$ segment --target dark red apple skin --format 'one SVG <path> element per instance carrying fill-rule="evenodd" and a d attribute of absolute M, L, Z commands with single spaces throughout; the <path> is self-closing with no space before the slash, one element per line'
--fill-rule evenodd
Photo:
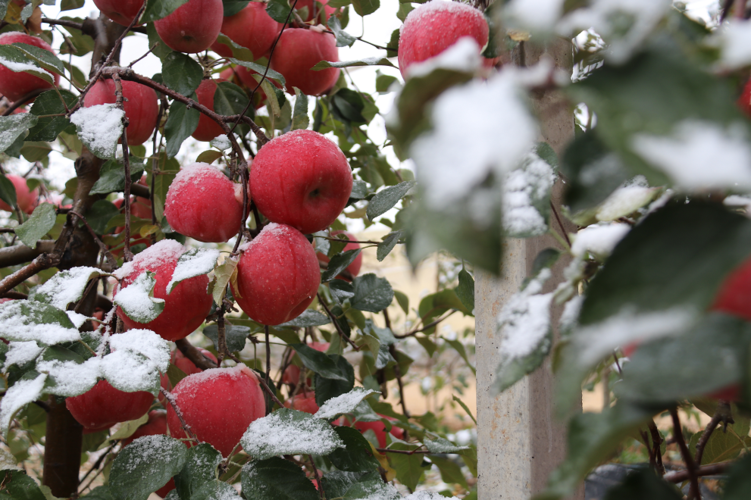
<path fill-rule="evenodd" d="M 751 258 L 745 261 L 728 275 L 720 288 L 710 309 L 714 311 L 724 312 L 751 321 Z"/>
<path fill-rule="evenodd" d="M 129 122 L 127 129 L 127 137 L 129 145 L 141 145 L 149 139 L 155 128 L 158 115 L 158 103 L 155 91 L 143 85 L 130 81 L 122 80 L 123 96 L 125 100 L 123 104 L 124 110 Z M 84 98 L 84 108 L 102 104 L 114 104 L 116 100 L 114 81 L 99 79 Z"/>
<path fill-rule="evenodd" d="M 243 364 L 232 368 L 218 368 L 191 375 L 180 381 L 172 392 L 186 422 L 201 441 L 207 442 L 227 457 L 237 445 L 250 423 L 265 415 L 265 400 L 257 378 L 253 372 Z M 186 438 L 179 419 L 171 405 L 167 405 L 167 420 L 170 434 L 177 438 Z"/>
<path fill-rule="evenodd" d="M 285 76 L 287 92 L 294 94 L 293 86 L 299 88 L 304 94 L 317 96 L 321 95 L 332 88 L 338 79 L 340 71 L 338 68 L 329 68 L 318 71 L 310 69 L 321 61 L 339 62 L 339 57 L 334 36 L 327 33 L 320 33 L 314 30 L 298 28 L 285 29 L 282 34 L 271 58 L 270 67 Z"/>
<path fill-rule="evenodd" d="M 237 44 L 250 50 L 256 59 L 266 56 L 283 25 L 273 20 L 265 10 L 266 4 L 262 2 L 252 1 L 239 12 L 231 16 L 224 17 L 221 26 L 221 32 Z M 210 48 L 223 57 L 232 57 L 232 51 L 228 46 L 219 42 L 214 42 Z"/>
<path fill-rule="evenodd" d="M 252 165 L 250 177 L 251 195 L 258 209 L 271 221 L 292 226 L 304 233 L 311 233 L 325 229 L 334 222 L 347 204 L 352 188 L 352 173 L 345 156 L 335 144 L 319 133 L 308 130 L 296 130 L 275 138 L 261 148 Z"/>
<path fill-rule="evenodd" d="M 144 0 L 94 0 L 94 3 L 101 12 L 103 14 L 116 23 L 125 26 L 129 26 L 138 13 L 140 9 L 144 4 Z"/>
<path fill-rule="evenodd" d="M 6 177 L 14 186 L 16 193 L 17 203 L 20 210 L 28 214 L 31 214 L 38 204 L 39 193 L 37 188 L 30 192 L 26 181 L 23 177 L 13 174 L 7 174 Z M 1 200 L 0 201 L 0 210 L 13 211 L 13 209 L 8 204 Z"/>
<path fill-rule="evenodd" d="M 294 385 L 298 384 L 302 368 L 293 364 L 289 364 L 283 373 L 282 382 L 287 384 Z M 307 346 L 320 352 L 326 352 L 331 344 L 323 342 L 310 342 Z M 295 352 L 290 352 L 288 358 L 288 363 L 292 358 Z M 312 385 L 312 380 L 307 378 L 307 385 Z"/>
<path fill-rule="evenodd" d="M 53 73 L 54 85 L 36 76 L 22 72 L 15 72 L 9 69 L 5 65 L 0 65 L 0 93 L 12 101 L 16 101 L 31 92 L 36 90 L 45 89 L 51 89 L 59 84 L 59 75 Z M 8 32 L 0 35 L 0 45 L 22 43 L 35 46 L 55 54 L 50 45 L 40 38 L 29 35 L 19 32 Z"/>
<path fill-rule="evenodd" d="M 749 117 L 751 118 L 751 79 L 749 79 L 745 85 L 743 89 L 742 93 L 737 102 L 737 104 L 741 110 Z"/>
<path fill-rule="evenodd" d="M 222 0 L 190 0 L 164 18 L 154 22 L 154 26 L 157 32 L 166 45 L 178 52 L 193 53 L 201 52 L 209 48 L 215 41 L 221 30 L 223 15 L 223 5 Z"/>
<path fill-rule="evenodd" d="M 154 399 L 152 394 L 144 391 L 132 392 L 124 392 L 115 388 L 105 380 L 100 380 L 95 386 L 84 394 L 66 399 L 66 406 L 73 416 L 84 428 L 102 430 L 110 427 L 116 423 L 138 419 L 148 411 Z"/>
<path fill-rule="evenodd" d="M 204 371 L 199 368 L 189 359 L 185 357 L 179 349 L 177 349 L 171 352 L 171 363 L 173 364 L 187 375 L 198 373 Z M 160 378 L 160 383 L 161 387 L 168 391 L 173 390 L 167 374 L 162 374 Z M 198 348 L 199 351 L 216 363 L 217 359 L 212 353 L 202 348 Z M 160 395 L 160 402 L 164 403 L 161 393 Z"/>
<path fill-rule="evenodd" d="M 207 292 L 209 278 L 205 275 L 198 276 L 185 280 L 174 286 L 170 294 L 166 294 L 166 288 L 171 279 L 180 254 L 185 250 L 181 245 L 173 240 L 162 240 L 137 255 L 134 260 L 122 268 L 125 276 L 121 281 L 119 290 L 132 283 L 144 270 L 155 273 L 156 283 L 153 292 L 153 297 L 164 299 L 165 306 L 159 317 L 148 323 L 140 323 L 131 319 L 118 307 L 116 313 L 122 320 L 126 330 L 142 328 L 152 330 L 166 340 L 175 341 L 185 337 L 197 329 L 203 322 L 211 309 L 212 297 Z M 157 258 L 158 255 L 166 255 L 162 258 Z"/>
<path fill-rule="evenodd" d="M 208 142 L 219 136 L 224 134 L 222 127 L 214 120 L 202 113 L 201 112 L 198 125 L 195 131 L 193 132 L 192 137 L 199 141 Z M 199 103 L 214 111 L 214 97 L 217 87 L 217 83 L 225 80 L 221 80 L 204 79 L 196 90 L 196 93 Z"/>
<path fill-rule="evenodd" d="M 367 422 L 359 421 L 354 423 L 354 428 L 363 433 L 371 429 L 375 434 L 380 448 L 384 448 L 386 445 L 386 425 L 381 421 Z M 393 424 L 389 433 L 393 436 L 399 439 L 404 439 L 404 430 L 395 426 Z M 343 425 L 352 426 L 348 418 L 344 417 L 338 421 L 338 425 Z M 380 414 L 377 415 L 392 422 L 396 422 L 396 419 Z"/>
<path fill-rule="evenodd" d="M 311 414 L 314 414 L 318 412 L 319 408 L 315 401 L 315 397 L 314 393 L 310 392 L 305 394 L 298 394 L 284 402 L 284 406 L 291 409 L 304 412 Z"/>
<path fill-rule="evenodd" d="M 272 223 L 264 227 L 260 234 L 245 247 L 238 263 L 236 284 L 231 282 L 232 291 L 237 303 L 250 318 L 264 325 L 277 325 L 292 320 L 301 314 L 315 298 L 320 282 L 320 271 L 318 261 L 312 246 L 300 232 L 289 226 Z"/>
<path fill-rule="evenodd" d="M 481 49 L 488 43 L 489 28 L 482 12 L 466 4 L 455 2 L 431 2 L 419 6 L 408 15 L 401 30 L 398 52 L 399 67 L 403 77 L 406 77 L 408 68 L 415 63 L 421 62 L 436 56 L 453 45 L 461 38 L 467 36 L 474 38 Z"/>
<path fill-rule="evenodd" d="M 330 232 L 333 237 L 339 234 L 345 234 L 347 238 L 351 242 L 346 244 L 342 251 L 342 252 L 359 249 L 361 248 L 359 243 L 353 243 L 357 240 L 351 233 L 338 230 Z M 353 277 L 356 277 L 360 271 L 362 263 L 362 253 L 360 253 L 346 269 Z M 330 261 L 329 257 L 319 252 L 317 256 L 320 262 L 327 263 Z M 352 281 L 347 277 L 341 274 L 336 277 L 346 281 Z"/>

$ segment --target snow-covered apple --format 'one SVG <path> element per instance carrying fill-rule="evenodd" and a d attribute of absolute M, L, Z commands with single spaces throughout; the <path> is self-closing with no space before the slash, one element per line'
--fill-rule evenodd
<path fill-rule="evenodd" d="M 411 65 L 436 56 L 456 43 L 460 38 L 468 36 L 473 38 L 481 49 L 487 44 L 489 35 L 489 28 L 482 12 L 465 3 L 441 0 L 433 0 L 419 6 L 408 14 L 401 30 L 398 51 L 398 60 L 401 73 L 405 78 Z"/>
<path fill-rule="evenodd" d="M 270 68 L 285 76 L 287 92 L 294 94 L 294 86 L 307 95 L 321 95 L 332 88 L 338 79 L 340 71 L 338 68 L 328 68 L 316 71 L 311 68 L 321 61 L 338 62 L 339 59 L 335 36 L 327 33 L 321 33 L 315 30 L 299 28 L 291 28 L 285 30 L 282 34 L 271 58 Z"/>
<path fill-rule="evenodd" d="M 237 266 L 237 283 L 231 283 L 232 291 L 237 303 L 251 319 L 265 325 L 277 325 L 292 320 L 301 314 L 315 298 L 320 282 L 320 273 L 318 261 L 313 248 L 304 236 L 294 228 L 281 224 L 271 223 L 264 227 L 260 234 L 242 247 L 242 254 Z"/>
<path fill-rule="evenodd" d="M 124 26 L 129 26 L 138 13 L 140 9 L 144 4 L 144 0 L 94 0 L 94 3 L 101 12 L 103 14 L 113 21 Z"/>
<path fill-rule="evenodd" d="M 265 56 L 273 44 L 282 27 L 282 25 L 270 17 L 266 11 L 266 2 L 250 1 L 248 5 L 239 12 L 231 16 L 224 17 L 221 26 L 221 32 L 237 44 L 250 50 L 256 59 Z M 226 45 L 216 41 L 211 47 L 216 53 L 223 57 L 232 57 L 232 50 Z"/>
<path fill-rule="evenodd" d="M 299 383 L 300 375 L 302 368 L 296 365 L 290 363 L 291 360 L 294 356 L 294 352 L 290 352 L 286 362 L 289 364 L 283 373 L 282 382 L 288 384 L 295 385 Z M 307 344 L 307 346 L 320 352 L 326 352 L 331 344 L 324 342 L 311 342 Z M 312 380 L 307 378 L 307 385 L 312 385 Z"/>
<path fill-rule="evenodd" d="M 20 210 L 28 214 L 32 213 L 38 202 L 39 193 L 37 188 L 30 192 L 26 181 L 23 177 L 13 174 L 7 174 L 6 178 L 11 181 L 15 189 L 17 203 Z M 11 211 L 14 209 L 2 200 L 0 200 L 0 210 Z"/>
<path fill-rule="evenodd" d="M 201 113 L 199 119 L 198 125 L 192 135 L 192 137 L 199 141 L 207 142 L 219 136 L 224 134 L 224 131 L 218 123 L 205 114 Z M 217 87 L 217 83 L 225 80 L 221 80 L 203 79 L 196 91 L 196 93 L 199 104 L 204 105 L 212 111 L 214 111 L 214 97 Z"/>
<path fill-rule="evenodd" d="M 66 406 L 73 416 L 85 429 L 98 430 L 104 430 L 119 422 L 123 422 L 140 418 L 148 411 L 154 399 L 152 394 L 144 391 L 126 392 L 118 390 L 105 380 L 100 380 L 96 385 L 84 394 L 66 399 Z"/>
<path fill-rule="evenodd" d="M 164 309 L 156 319 L 147 323 L 140 323 L 128 317 L 119 306 L 116 314 L 121 318 L 126 329 L 142 328 L 151 330 L 167 340 L 174 341 L 184 338 L 201 325 L 211 309 L 212 297 L 207 292 L 209 278 L 205 275 L 189 278 L 175 285 L 170 294 L 165 291 L 171 279 L 179 258 L 185 252 L 185 248 L 177 241 L 165 239 L 139 253 L 132 261 L 125 264 L 116 274 L 120 281 L 116 294 L 134 282 L 142 273 L 149 271 L 155 274 L 156 283 L 153 290 L 153 297 L 164 300 Z"/>
<path fill-rule="evenodd" d="M 284 406 L 291 409 L 304 412 L 311 414 L 314 414 L 318 412 L 319 408 L 315 400 L 315 395 L 312 391 L 304 394 L 302 393 L 296 395 L 284 402 Z"/>
<path fill-rule="evenodd" d="M 154 22 L 154 26 L 158 34 L 167 46 L 176 51 L 188 53 L 197 53 L 207 49 L 214 43 L 222 28 L 223 10 L 222 0 L 190 0 L 167 16 Z"/>
<path fill-rule="evenodd" d="M 205 163 L 193 163 L 182 168 L 172 183 L 167 194 L 164 213 L 171 227 L 179 233 L 204 242 L 225 242 L 239 231 L 242 219 L 242 189 L 240 184 L 233 183 L 217 168 Z"/>
<path fill-rule="evenodd" d="M 46 80 L 22 71 L 16 72 L 11 69 L 6 65 L 10 63 L 4 63 L 0 65 L 0 94 L 5 95 L 10 101 L 15 101 L 33 91 L 43 89 L 50 89 L 59 84 L 59 75 L 53 73 L 54 85 Z M 41 38 L 25 34 L 20 32 L 13 31 L 4 33 L 0 35 L 0 45 L 5 45 L 19 43 L 31 45 L 48 51 L 54 54 L 54 52 L 48 43 Z"/>
<path fill-rule="evenodd" d="M 289 225 L 305 233 L 311 233 L 325 229 L 333 222 L 346 206 L 352 189 L 352 174 L 346 158 L 340 149 L 331 141 L 321 134 L 308 130 L 298 130 L 278 136 L 260 149 L 253 163 L 250 178 L 251 194 L 258 209 L 271 221 Z"/>
<path fill-rule="evenodd" d="M 209 443 L 226 457 L 238 446 L 241 438 L 250 423 L 264 416 L 266 408 L 265 400 L 256 375 L 246 366 L 242 364 L 232 368 L 218 368 L 191 375 L 180 381 L 175 387 L 172 393 L 186 423 L 201 441 Z M 173 437 L 182 438 L 187 437 L 172 406 L 167 404 L 167 421 L 170 433 Z"/>
<path fill-rule="evenodd" d="M 128 119 L 127 135 L 128 143 L 132 145 L 140 145 L 149 139 L 156 126 L 156 122 L 158 115 L 158 103 L 155 90 L 135 82 L 121 80 L 124 99 L 123 108 Z M 112 104 L 116 102 L 116 85 L 111 79 L 99 79 L 85 96 L 84 101 L 84 108 L 102 104 Z"/>
<path fill-rule="evenodd" d="M 350 242 L 346 244 L 342 251 L 342 252 L 359 249 L 361 248 L 359 243 L 356 243 L 356 238 L 349 232 L 337 230 L 331 232 L 332 237 L 340 234 L 344 234 Z M 353 277 L 357 276 L 360 270 L 362 263 L 362 253 L 360 253 L 346 269 L 351 275 Z M 328 256 L 320 252 L 316 254 L 320 262 L 327 263 L 330 261 Z M 349 281 L 351 280 L 343 275 L 339 275 L 337 278 Z"/>

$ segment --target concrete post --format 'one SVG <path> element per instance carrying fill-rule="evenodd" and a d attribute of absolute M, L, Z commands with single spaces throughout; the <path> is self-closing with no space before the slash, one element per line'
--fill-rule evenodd
<path fill-rule="evenodd" d="M 553 418 L 553 377 L 549 359 L 537 370 L 500 395 L 492 388 L 498 363 L 499 336 L 496 331 L 496 317 L 508 299 L 519 290 L 521 283 L 530 272 L 536 255 L 547 247 L 560 247 L 551 236 L 528 239 L 507 239 L 503 245 L 503 271 L 500 280 L 478 271 L 475 291 L 476 313 L 478 444 L 478 499 L 483 500 L 523 500 L 543 490 L 546 485 L 548 476 L 565 457 L 566 427 Z M 573 137 L 575 124 L 570 106 L 557 92 L 545 92 L 534 96 L 534 106 L 542 126 L 542 139 L 551 145 L 560 157 L 564 147 Z M 535 48 L 523 43 L 513 56 L 518 61 L 532 66 L 544 53 L 554 59 L 558 67 L 570 70 L 572 66 L 572 48 L 569 42 L 562 40 L 544 48 Z M 553 277 L 547 282 L 544 292 L 552 291 L 562 279 L 562 271 L 570 260 L 561 258 L 553 269 Z M 559 182 L 554 188 L 552 202 L 560 213 L 562 187 Z M 553 324 L 557 326 L 562 307 L 553 306 Z M 556 230 L 562 231 L 554 216 L 551 221 Z M 562 229 L 567 232 L 575 231 L 572 224 Z M 574 498 L 583 499 L 583 487 Z"/>

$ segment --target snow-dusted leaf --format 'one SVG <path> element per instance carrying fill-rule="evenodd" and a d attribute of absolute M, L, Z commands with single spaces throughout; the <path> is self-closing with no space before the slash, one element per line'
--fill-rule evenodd
<path fill-rule="evenodd" d="M 24 364 L 34 360 L 45 349 L 37 344 L 37 342 L 31 341 L 26 342 L 10 342 L 7 347 L 7 351 L 5 354 L 5 363 L 3 369 L 5 372 L 13 365 L 21 366 Z"/>
<path fill-rule="evenodd" d="M 198 276 L 207 274 L 213 270 L 215 266 L 220 253 L 218 249 L 193 248 L 182 254 L 179 259 L 170 281 L 167 286 L 168 295 L 178 283 L 187 279 Z"/>
<path fill-rule="evenodd" d="M 364 398 L 371 394 L 378 393 L 377 391 L 369 390 L 362 387 L 355 387 L 353 390 L 347 393 L 330 399 L 323 404 L 315 415 L 315 417 L 323 419 L 330 419 L 342 414 L 352 413 Z"/>
<path fill-rule="evenodd" d="M 21 48 L 16 45 L 2 45 L 0 48 L 0 64 L 14 72 L 24 72 L 42 79 L 53 85 L 54 81 L 52 74 L 44 69 L 36 62 L 31 60 L 25 52 Z"/>
<path fill-rule="evenodd" d="M 318 311 L 312 309 L 308 309 L 295 319 L 277 326 L 276 328 L 285 327 L 303 328 L 308 327 L 325 325 L 331 323 L 331 321 L 329 317 Z"/>
<path fill-rule="evenodd" d="M 415 181 L 405 181 L 394 186 L 390 186 L 378 192 L 369 202 L 366 213 L 368 217 L 371 221 L 394 207 L 399 200 L 406 195 L 408 191 L 414 187 L 416 183 Z"/>
<path fill-rule="evenodd" d="M 101 373 L 113 387 L 125 392 L 147 391 L 155 394 L 159 391 L 160 383 L 160 372 L 154 364 L 142 354 L 132 351 L 123 350 L 110 353 L 102 358 L 100 363 Z"/>
<path fill-rule="evenodd" d="M 243 495 L 248 500 L 317 500 L 319 496 L 313 484 L 299 467 L 291 462 L 277 457 L 273 457 L 265 460 L 254 460 L 243 466 L 241 478 Z"/>
<path fill-rule="evenodd" d="M 0 432 L 6 436 L 13 416 L 16 412 L 26 405 L 40 398 L 44 390 L 45 382 L 47 378 L 47 374 L 40 374 L 32 379 L 23 379 L 18 381 L 6 391 L 0 402 Z"/>
<path fill-rule="evenodd" d="M 384 236 L 382 243 L 378 244 L 377 249 L 377 258 L 379 262 L 383 261 L 389 254 L 397 244 L 399 239 L 404 235 L 404 231 L 399 230 L 390 233 Z"/>
<path fill-rule="evenodd" d="M 146 500 L 149 494 L 164 486 L 174 476 L 181 471 L 186 462 L 188 449 L 183 443 L 176 439 L 163 435 L 152 435 L 138 438 L 120 452 L 113 463 L 109 478 L 110 491 L 117 500 Z"/>
<path fill-rule="evenodd" d="M 52 229 L 55 224 L 56 218 L 56 211 L 54 205 L 47 203 L 43 203 L 35 208 L 30 218 L 14 230 L 23 243 L 32 248 L 35 248 L 37 242 L 41 239 Z"/>
<path fill-rule="evenodd" d="M 385 483 L 379 478 L 368 481 L 354 483 L 347 491 L 342 500 L 401 500 L 402 498 L 395 487 L 389 483 Z"/>
<path fill-rule="evenodd" d="M 363 66 L 380 66 L 395 67 L 391 61 L 384 57 L 371 57 L 358 60 L 346 61 L 339 61 L 335 62 L 329 61 L 322 61 L 313 66 L 312 70 L 320 70 L 328 68 L 341 68 Z"/>
<path fill-rule="evenodd" d="M 91 267 L 75 267 L 68 270 L 62 271 L 56 274 L 41 285 L 34 288 L 29 295 L 29 300 L 37 301 L 46 303 L 63 310 L 70 304 L 76 302 L 81 299 L 88 283 L 91 279 L 101 276 L 101 270 Z"/>
<path fill-rule="evenodd" d="M 422 490 L 411 494 L 404 498 L 404 500 L 459 500 L 459 498 L 455 496 L 447 497 L 441 494 L 433 492 L 426 490 Z"/>
<path fill-rule="evenodd" d="M 117 335 L 112 336 L 109 341 L 112 351 L 129 351 L 141 354 L 147 358 L 156 368 L 159 372 L 166 372 L 168 368 L 170 359 L 170 347 L 169 342 L 150 330 L 138 329 L 132 329 Z"/>
<path fill-rule="evenodd" d="M 46 392 L 65 397 L 73 397 L 84 393 L 95 385 L 100 374 L 100 366 L 101 358 L 93 357 L 84 361 L 76 356 L 64 355 L 67 350 L 57 346 L 53 346 L 47 350 L 37 362 L 36 367 L 37 372 L 48 374 Z M 74 354 L 69 350 L 68 353 Z"/>
<path fill-rule="evenodd" d="M 332 295 L 335 300 L 341 304 L 345 301 L 351 299 L 354 295 L 354 289 L 350 283 L 346 281 L 338 279 L 335 279 L 329 282 L 329 288 Z"/>
<path fill-rule="evenodd" d="M 42 344 L 49 345 L 80 340 L 80 334 L 64 311 L 44 303 L 26 300 L 16 300 L 0 304 L 0 337 L 13 341 L 36 341 Z"/>
<path fill-rule="evenodd" d="M 102 104 L 79 109 L 69 117 L 71 122 L 76 125 L 79 138 L 83 143 L 95 156 L 105 159 L 111 159 L 115 157 L 118 142 L 124 127 L 122 121 L 125 113 L 114 104 Z"/>
<path fill-rule="evenodd" d="M 214 480 L 205 483 L 191 496 L 191 500 L 242 500 L 242 498 L 232 486 L 217 479 L 212 479 Z"/>
<path fill-rule="evenodd" d="M 37 123 L 37 117 L 30 113 L 22 113 L 9 116 L 4 116 L 0 117 L 0 152 L 5 151 L 14 144 L 17 139 Z M 7 47 L 5 44 L 1 47 Z"/>
<path fill-rule="evenodd" d="M 241 440 L 242 447 L 247 453 L 257 459 L 264 459 L 276 456 L 308 454 L 317 456 L 326 455 L 343 445 L 329 423 L 303 412 L 283 408 L 251 423 Z"/>
<path fill-rule="evenodd" d="M 585 228 L 575 234 L 571 250 L 575 257 L 582 259 L 588 257 L 592 257 L 603 262 L 608 257 L 619 241 L 623 239 L 630 230 L 631 226 L 624 223 L 612 223 L 608 224 L 591 225 Z"/>
<path fill-rule="evenodd" d="M 156 319 L 163 310 L 165 306 L 165 300 L 153 297 L 153 290 L 156 283 L 155 274 L 149 271 L 145 271 L 140 275 L 129 285 L 117 292 L 114 298 L 114 303 L 122 308 L 123 312 L 131 319 L 140 323 L 147 323 Z"/>
<path fill-rule="evenodd" d="M 179 474 L 175 478 L 176 489 L 182 498 L 188 498 L 193 499 L 194 492 L 198 491 L 205 483 L 212 481 L 215 477 L 217 466 L 221 463 L 222 459 L 221 453 L 216 450 L 209 443 L 202 443 L 189 449 L 185 465 Z"/>
<path fill-rule="evenodd" d="M 550 194 L 555 179 L 555 175 L 551 166 L 532 152 L 518 167 L 506 173 L 503 183 L 504 190 L 502 212 L 504 232 L 509 237 L 520 238 L 538 236 L 547 232 L 550 207 Z"/>
<path fill-rule="evenodd" d="M 431 439 L 425 436 L 423 442 L 430 452 L 438 454 L 453 453 L 469 449 L 467 446 L 458 446 L 444 438 L 438 437 Z"/>
<path fill-rule="evenodd" d="M 232 277 L 237 272 L 236 270 L 239 260 L 231 257 L 225 259 L 221 265 L 217 266 L 214 272 L 214 276 L 213 291 L 212 291 L 214 303 L 220 306 L 226 293 L 226 288 Z"/>
<path fill-rule="evenodd" d="M 0 471 L 13 470 L 23 470 L 17 464 L 15 457 L 10 453 L 4 450 L 0 450 Z"/>
<path fill-rule="evenodd" d="M 60 75 L 64 75 L 64 67 L 62 61 L 52 52 L 33 45 L 22 43 L 15 43 L 11 45 L 20 50 L 26 57 L 26 61 L 32 61 L 41 68 L 49 72 L 56 73 Z"/>

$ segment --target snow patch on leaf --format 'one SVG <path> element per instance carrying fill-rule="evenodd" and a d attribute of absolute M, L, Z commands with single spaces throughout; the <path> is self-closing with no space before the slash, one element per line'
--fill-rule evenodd
<path fill-rule="evenodd" d="M 155 320 L 165 307 L 165 299 L 153 298 L 153 289 L 156 283 L 155 274 L 151 272 L 147 271 L 137 277 L 131 284 L 120 290 L 114 298 L 114 303 L 119 306 L 128 317 L 140 323 L 147 323 Z"/>
<path fill-rule="evenodd" d="M 99 276 L 101 272 L 99 269 L 92 267 L 75 267 L 69 270 L 61 271 L 41 285 L 35 287 L 28 299 L 47 303 L 64 311 L 68 305 L 80 300 L 90 279 Z"/>
<path fill-rule="evenodd" d="M 507 235 L 511 237 L 527 237 L 541 235 L 548 231 L 547 214 L 550 192 L 555 181 L 555 174 L 551 166 L 535 154 L 531 152 L 518 168 L 513 169 L 505 175 L 503 186 L 504 191 L 502 216 L 504 229 Z"/>
<path fill-rule="evenodd" d="M 168 342 L 151 330 L 139 329 L 133 329 L 111 337 L 109 342 L 112 351 L 129 351 L 140 354 L 147 358 L 154 366 L 159 371 L 165 373 L 169 367 L 170 355 L 170 347 Z"/>
<path fill-rule="evenodd" d="M 552 275 L 551 269 L 543 269 L 536 277 L 531 280 L 525 288 L 510 298 L 498 317 L 501 336 L 499 351 L 502 363 L 532 354 L 547 337 L 550 327 L 550 306 L 553 294 L 540 294 L 544 284 Z"/>
<path fill-rule="evenodd" d="M 102 104 L 79 109 L 70 116 L 70 120 L 76 127 L 80 139 L 97 157 L 110 159 L 116 156 L 117 144 L 123 130 L 122 119 L 126 113 L 115 104 Z"/>
<path fill-rule="evenodd" d="M 100 368 L 101 358 L 93 357 L 87 360 L 83 363 L 77 363 L 73 361 L 47 360 L 38 360 L 36 367 L 37 371 L 48 374 L 50 378 L 54 381 L 54 386 L 48 391 L 56 395 L 66 397 L 72 397 L 85 393 L 95 385 L 100 374 Z"/>
<path fill-rule="evenodd" d="M 345 447 L 343 443 L 331 426 L 325 421 L 303 412 L 285 409 L 281 409 L 251 423 L 242 438 L 241 443 L 245 451 L 256 459 L 262 460 L 276 456 L 289 455 L 309 454 L 319 456 L 328 454 L 339 448 Z"/>
<path fill-rule="evenodd" d="M 0 429 L 4 435 L 8 432 L 13 415 L 24 406 L 38 399 L 43 393 L 45 382 L 47 378 L 47 374 L 40 374 L 36 378 L 28 380 L 19 380 L 13 386 L 8 389 L 0 402 Z"/>
<path fill-rule="evenodd" d="M 617 244 L 631 229 L 630 225 L 623 223 L 611 223 L 609 224 L 595 225 L 589 226 L 581 230 L 575 235 L 571 250 L 575 257 L 581 259 L 585 258 L 588 253 L 603 261 L 612 251 Z"/>
<path fill-rule="evenodd" d="M 325 402 L 314 416 L 321 419 L 330 419 L 342 414 L 352 413 L 364 398 L 372 394 L 378 393 L 376 391 L 364 389 L 363 387 L 356 387 L 348 393 L 329 399 Z"/>
<path fill-rule="evenodd" d="M 40 347 L 35 341 L 29 341 L 25 342 L 9 342 L 9 349 L 5 356 L 5 363 L 3 369 L 6 373 L 10 366 L 15 364 L 15 365 L 20 366 L 37 358 L 38 355 L 43 351 L 43 347 Z"/>
<path fill-rule="evenodd" d="M 188 251 L 181 255 L 179 259 L 170 281 L 167 286 L 168 295 L 178 283 L 193 277 L 207 274 L 213 270 L 215 266 L 220 253 L 218 249 L 208 249 L 196 248 Z"/>
<path fill-rule="evenodd" d="M 46 345 L 52 345 L 64 342 L 72 342 L 80 340 L 80 334 L 68 317 L 65 312 L 54 307 L 40 302 L 24 300 L 16 300 L 0 304 L 0 337 L 13 341 L 36 341 Z"/>

